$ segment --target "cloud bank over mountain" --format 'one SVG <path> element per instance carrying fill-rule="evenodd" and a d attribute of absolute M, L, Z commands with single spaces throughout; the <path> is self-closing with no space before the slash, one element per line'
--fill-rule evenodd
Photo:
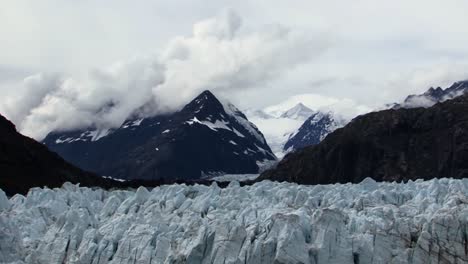
<path fill-rule="evenodd" d="M 220 94 L 229 93 L 233 90 L 247 89 L 266 84 L 282 75 L 296 66 L 310 61 L 325 51 L 328 45 L 327 37 L 322 34 L 305 34 L 300 30 L 280 25 L 271 25 L 248 28 L 243 27 L 241 17 L 231 9 L 226 9 L 215 17 L 203 20 L 193 25 L 193 30 L 191 36 L 180 36 L 170 40 L 160 52 L 115 63 L 107 68 L 90 70 L 84 78 L 71 77 L 64 74 L 53 74 L 41 73 L 30 76 L 17 85 L 17 91 L 0 102 L 0 111 L 8 117 L 26 134 L 41 140 L 48 132 L 56 129 L 64 130 L 93 125 L 103 128 L 118 126 L 131 115 L 152 115 L 176 110 L 203 90 L 208 89 Z"/>
<path fill-rule="evenodd" d="M 398 0 L 382 3 L 371 0 L 349 1 L 278 1 L 256 0 L 247 1 L 215 0 L 142 0 L 137 3 L 125 0 L 107 1 L 6 0 L 0 12 L 0 31 L 3 37 L 0 46 L 0 111 L 12 119 L 25 132 L 37 138 L 53 128 L 67 129 L 89 123 L 105 126 L 117 124 L 129 113 L 135 110 L 145 113 L 171 111 L 201 89 L 211 89 L 220 97 L 228 98 L 242 109 L 251 108 L 261 109 L 298 95 L 313 94 L 338 100 L 349 99 L 347 104 L 376 109 L 388 103 L 399 102 L 409 94 L 420 94 L 432 86 L 446 87 L 454 82 L 468 78 L 468 17 L 463 13 L 468 7 L 468 2 L 457 0 L 418 0 L 410 1 Z M 58 118 L 50 112 L 57 109 L 64 113 Z"/>

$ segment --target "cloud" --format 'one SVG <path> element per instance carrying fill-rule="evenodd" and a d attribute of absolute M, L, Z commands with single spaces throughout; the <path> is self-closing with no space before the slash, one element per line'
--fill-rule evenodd
<path fill-rule="evenodd" d="M 252 29 L 243 27 L 241 18 L 233 11 L 228 9 L 216 17 L 204 20 L 195 24 L 191 36 L 182 36 L 172 39 L 158 54 L 136 57 L 130 60 L 115 63 L 108 68 L 91 70 L 84 78 L 69 77 L 63 74 L 38 74 L 27 78 L 19 85 L 21 90 L 0 103 L 0 111 L 13 120 L 25 134 L 41 139 L 49 132 L 55 130 L 66 130 L 92 126 L 107 128 L 119 126 L 125 119 L 132 115 L 151 115 L 177 110 L 202 90 L 209 89 L 219 94 L 227 94 L 235 90 L 247 89 L 267 83 L 277 78 L 296 66 L 310 61 L 316 56 L 320 55 L 328 46 L 327 38 L 320 34 L 306 34 L 298 30 L 279 25 L 262 26 Z"/>
<path fill-rule="evenodd" d="M 468 64 L 464 63 L 446 62 L 440 62 L 442 63 L 433 64 L 420 67 L 401 73 L 394 73 L 390 74 L 384 79 L 377 83 L 378 80 L 373 80 L 373 85 L 380 88 L 381 94 L 380 93 L 381 98 L 387 98 L 387 103 L 401 103 L 408 95 L 415 94 L 420 94 L 425 92 L 432 87 L 439 87 L 446 88 L 452 85 L 454 82 L 468 79 Z M 431 103 L 423 100 L 419 102 L 415 102 L 415 105 L 426 106 Z M 382 104 L 379 106 L 383 106 L 382 99 L 376 100 Z"/>
<path fill-rule="evenodd" d="M 119 126 L 127 117 L 146 104 L 152 104 L 153 100 L 152 87 L 163 82 L 164 78 L 161 64 L 155 63 L 151 58 L 137 58 L 130 61 L 117 63 L 104 70 L 92 70 L 84 81 L 78 81 L 72 78 L 44 79 L 39 87 L 49 87 L 46 92 L 22 95 L 16 104 L 23 104 L 24 98 L 33 98 L 37 95 L 35 102 L 40 102 L 40 105 L 30 105 L 27 116 L 19 120 L 20 127 L 23 133 L 40 139 L 53 130 L 66 130 L 94 126 L 104 129 Z M 29 87 L 28 91 L 32 91 L 34 87 Z"/>
<path fill-rule="evenodd" d="M 48 74 L 37 74 L 28 77 L 23 80 L 21 84 L 13 88 L 16 92 L 4 97 L 1 103 L 1 107 L 2 113 L 8 113 L 8 117 L 14 120 L 24 120 L 27 116 L 31 114 L 31 110 L 41 105 L 43 99 L 47 94 L 55 91 L 61 83 L 59 76 Z"/>

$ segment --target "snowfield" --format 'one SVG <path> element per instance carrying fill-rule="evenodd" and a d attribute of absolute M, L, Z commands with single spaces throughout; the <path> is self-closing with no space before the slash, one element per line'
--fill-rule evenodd
<path fill-rule="evenodd" d="M 8 200 L 0 191 L 0 262 L 35 263 L 275 263 L 468 263 L 468 179 L 458 180 L 446 179 L 410 182 L 406 184 L 380 183 L 367 179 L 359 184 L 346 184 L 307 186 L 285 183 L 262 182 L 251 186 L 240 187 L 235 181 L 223 190 L 215 184 L 208 186 L 169 185 L 149 190 L 141 188 L 135 191 L 109 191 L 79 187 L 68 183 L 56 190 L 33 188 L 26 197 L 17 195 Z"/>

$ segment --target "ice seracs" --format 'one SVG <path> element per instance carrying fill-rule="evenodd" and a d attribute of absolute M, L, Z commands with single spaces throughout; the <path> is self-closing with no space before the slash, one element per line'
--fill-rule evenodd
<path fill-rule="evenodd" d="M 144 188 L 132 191 L 106 191 L 67 184 L 58 189 L 31 189 L 27 196 L 16 195 L 9 200 L 9 206 L 0 211 L 0 262 L 7 263 L 251 263 L 467 263 L 468 211 L 468 180 L 439 179 L 404 183 L 377 183 L 369 178 L 358 184 L 345 184 L 306 186 L 286 183 L 261 182 L 251 186 L 240 187 L 238 182 L 231 182 L 227 188 L 221 189 L 215 184 L 208 186 L 169 185 L 148 190 Z"/>
<path fill-rule="evenodd" d="M 0 189 L 0 212 L 5 210 L 9 209 L 10 205 L 10 203 L 4 191 Z"/>

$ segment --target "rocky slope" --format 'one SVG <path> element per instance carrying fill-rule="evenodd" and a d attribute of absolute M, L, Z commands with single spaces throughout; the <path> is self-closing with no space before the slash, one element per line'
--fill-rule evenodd
<path fill-rule="evenodd" d="M 0 114 L 0 188 L 10 195 L 17 193 L 27 193 L 29 188 L 39 186 L 58 187 L 67 181 L 75 183 L 81 183 L 82 186 L 96 186 L 109 187 L 113 185 L 118 186 L 116 182 L 104 179 L 93 174 L 82 170 L 68 163 L 55 153 L 48 150 L 48 148 L 32 139 L 18 133 L 13 123 L 12 123 Z"/>
<path fill-rule="evenodd" d="M 279 163 L 277 167 L 262 174 L 258 179 L 267 179 L 312 184 L 359 182 L 368 176 L 380 181 L 402 181 L 421 178 L 428 179 L 444 177 L 463 178 L 468 176 L 468 95 L 463 95 L 454 99 L 439 103 L 429 108 L 394 109 L 371 113 L 356 118 L 346 126 L 328 135 L 320 144 L 302 149 L 288 155 Z"/>
<path fill-rule="evenodd" d="M 286 153 L 297 150 L 304 147 L 318 144 L 330 133 L 337 129 L 345 125 L 348 122 L 330 112 L 315 112 L 305 121 L 297 131 L 292 134 L 284 145 L 283 149 Z"/>
<path fill-rule="evenodd" d="M 80 167 L 98 174 L 123 179 L 164 180 L 197 179 L 214 175 L 227 173 L 234 174 L 257 173 L 261 162 L 277 160 L 259 130 L 238 110 L 231 104 L 222 104 L 210 91 L 205 91 L 188 104 L 181 110 L 175 113 L 148 118 L 136 118 L 128 120 L 119 128 L 111 130 L 99 130 L 94 128 L 78 131 L 50 133 L 44 141 L 47 146 L 58 153 L 67 160 Z"/>
<path fill-rule="evenodd" d="M 215 186 L 194 186 L 176 185 L 159 187 L 150 191 L 144 188 L 133 191 L 104 191 L 100 189 L 79 188 L 68 184 L 59 189 L 33 189 L 25 196 L 15 196 L 9 200 L 0 192 L 0 263 L 52 264 L 73 263 L 87 264 L 126 263 L 253 263 L 257 264 L 284 263 L 292 264 L 307 263 L 409 263 L 415 264 L 436 263 L 468 263 L 468 181 L 448 179 L 410 182 L 406 184 L 388 183 L 377 183 L 369 178 L 359 184 L 304 186 L 287 183 L 260 182 L 252 186 L 240 187 L 235 183 L 224 189 Z"/>

